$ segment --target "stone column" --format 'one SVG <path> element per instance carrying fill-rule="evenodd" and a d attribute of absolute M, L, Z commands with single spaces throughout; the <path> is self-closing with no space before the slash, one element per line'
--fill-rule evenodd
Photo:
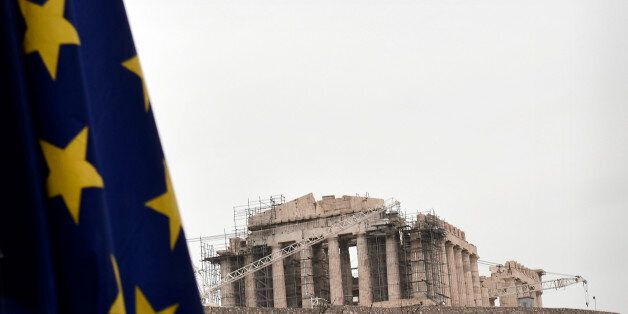
<path fill-rule="evenodd" d="M 395 300 L 399 300 L 401 297 L 400 285 L 399 264 L 399 258 L 396 237 L 397 233 L 386 235 L 386 243 L 385 241 L 386 249 L 387 277 L 388 297 L 389 301 Z"/>
<path fill-rule="evenodd" d="M 221 306 L 228 307 L 235 306 L 234 287 L 232 283 L 225 285 L 221 287 Z M 231 261 L 229 257 L 224 257 L 220 262 L 220 268 L 221 278 L 226 278 L 227 274 L 231 273 Z"/>
<path fill-rule="evenodd" d="M 442 280 L 443 289 L 443 293 L 445 296 L 445 305 L 451 306 L 451 296 L 450 289 L 449 272 L 447 262 L 447 250 L 445 241 L 443 241 L 441 247 L 441 264 L 442 274 L 443 282 Z"/>
<path fill-rule="evenodd" d="M 470 254 L 470 261 L 472 280 L 472 284 L 474 296 L 475 304 L 477 306 L 482 306 L 481 286 L 480 282 L 478 266 L 478 256 L 474 254 Z"/>
<path fill-rule="evenodd" d="M 351 271 L 351 263 L 349 251 L 349 247 L 346 241 L 340 242 L 340 249 L 341 267 L 343 279 L 342 278 L 345 304 L 352 304 L 353 298 L 353 279 Z"/>
<path fill-rule="evenodd" d="M 482 303 L 481 303 L 483 307 L 489 307 L 490 305 L 488 289 L 487 287 L 481 287 L 481 291 Z"/>
<path fill-rule="evenodd" d="M 301 283 L 302 305 L 303 308 L 312 308 L 311 299 L 315 294 L 314 290 L 313 269 L 312 264 L 313 252 L 313 248 L 310 246 L 300 252 Z"/>
<path fill-rule="evenodd" d="M 257 307 L 257 299 L 256 297 L 254 273 L 249 273 L 251 274 L 246 275 L 244 279 L 245 283 L 245 299 L 246 297 L 245 303 L 246 307 Z M 244 264 L 247 265 L 253 262 L 253 258 L 251 253 L 247 253 L 249 254 L 244 255 Z"/>
<path fill-rule="evenodd" d="M 463 263 L 463 269 L 465 277 L 466 295 L 467 306 L 475 306 L 474 294 L 472 276 L 469 252 L 466 250 L 462 251 Z"/>
<path fill-rule="evenodd" d="M 458 292 L 459 306 L 466 306 L 467 302 L 466 291 L 467 293 L 465 282 L 465 277 L 463 269 L 463 265 L 462 250 L 459 246 L 454 247 L 455 254 L 456 268 L 458 283 Z"/>
<path fill-rule="evenodd" d="M 362 233 L 357 235 L 357 244 L 358 266 L 359 288 L 359 305 L 364 306 L 370 306 L 373 301 L 371 287 L 370 265 L 369 260 L 367 240 L 366 235 Z"/>
<path fill-rule="evenodd" d="M 425 279 L 425 270 L 423 253 L 420 239 L 417 234 L 411 234 L 410 247 L 411 254 L 410 258 L 411 272 L 411 280 L 412 292 L 411 294 L 412 298 L 426 298 L 426 294 L 427 290 Z"/>
<path fill-rule="evenodd" d="M 450 242 L 446 242 L 446 255 L 447 267 L 449 275 L 450 290 L 451 300 L 451 306 L 460 306 L 460 303 L 458 289 L 458 280 L 457 275 L 456 262 L 454 252 L 454 245 Z"/>
<path fill-rule="evenodd" d="M 342 281 L 341 263 L 340 254 L 340 250 L 339 245 L 338 238 L 334 236 L 328 239 L 328 248 L 329 270 L 330 292 L 331 304 L 336 305 L 343 305 L 344 299 Z"/>
<path fill-rule="evenodd" d="M 283 258 L 272 263 L 273 285 L 273 290 L 274 308 L 286 308 L 287 306 L 286 289 L 285 282 L 284 267 Z M 272 252 L 273 256 L 280 254 L 281 247 L 280 244 L 272 246 Z"/>

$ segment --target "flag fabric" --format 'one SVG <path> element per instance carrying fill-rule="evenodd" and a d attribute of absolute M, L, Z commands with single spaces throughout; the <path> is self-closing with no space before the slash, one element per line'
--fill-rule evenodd
<path fill-rule="evenodd" d="M 144 78 L 121 0 L 1 0 L 0 5 L 0 166 L 0 308 L 0 313 L 201 313 L 202 309 L 171 180 L 160 143 Z"/>

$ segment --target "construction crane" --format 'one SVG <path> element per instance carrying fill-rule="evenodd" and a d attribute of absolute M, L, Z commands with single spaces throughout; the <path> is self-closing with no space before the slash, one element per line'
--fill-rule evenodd
<path fill-rule="evenodd" d="M 394 208 L 398 208 L 400 204 L 397 200 L 391 198 L 386 201 L 384 205 L 363 211 L 358 212 L 347 217 L 327 227 L 326 231 L 314 237 L 305 239 L 285 247 L 282 249 L 253 262 L 229 273 L 216 284 L 208 288 L 209 292 L 214 292 L 223 286 L 234 282 L 270 265 L 274 262 L 285 258 L 321 242 L 330 237 L 337 234 L 342 231 L 373 218 L 386 211 Z"/>
<path fill-rule="evenodd" d="M 588 291 L 588 285 L 587 280 L 580 276 L 574 276 L 570 277 L 560 278 L 552 280 L 548 280 L 537 283 L 517 285 L 506 287 L 489 289 L 489 295 L 492 297 L 499 297 L 511 295 L 524 295 L 527 293 L 546 290 L 564 288 L 575 284 L 582 283 L 585 291 L 585 301 L 587 308 L 589 304 Z"/>

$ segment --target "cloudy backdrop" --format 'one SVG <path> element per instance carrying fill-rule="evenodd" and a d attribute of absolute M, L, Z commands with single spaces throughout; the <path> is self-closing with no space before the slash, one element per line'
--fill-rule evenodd
<path fill-rule="evenodd" d="M 219 234 L 232 225 L 232 207 L 255 197 L 282 193 L 290 199 L 313 191 L 315 196 L 366 193 L 380 198 L 396 197 L 408 211 L 434 208 L 440 216 L 465 230 L 469 240 L 477 246 L 481 260 L 500 262 L 511 260 L 552 272 L 582 275 L 590 281 L 590 293 L 598 298 L 598 308 L 627 312 L 628 213 L 628 1 L 500 1 L 304 0 L 125 0 L 128 12 L 188 238 Z M 542 296 L 547 307 L 585 307 L 583 287 L 573 286 L 563 291 L 548 291 Z"/>

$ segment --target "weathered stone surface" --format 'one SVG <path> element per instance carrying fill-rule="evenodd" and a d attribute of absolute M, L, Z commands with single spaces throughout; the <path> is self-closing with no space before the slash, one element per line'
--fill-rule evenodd
<path fill-rule="evenodd" d="M 542 277 L 545 272 L 541 269 L 530 269 L 514 261 L 509 261 L 502 265 L 490 266 L 491 277 L 480 277 L 481 285 L 489 291 L 498 289 L 502 289 L 519 285 L 527 284 L 536 285 L 540 284 Z M 518 306 L 517 299 L 519 297 L 528 297 L 534 300 L 534 306 L 538 307 L 542 307 L 542 291 L 538 291 L 521 295 L 513 295 L 505 296 L 500 298 L 500 306 L 513 307 Z"/>
<path fill-rule="evenodd" d="M 335 305 L 342 305 L 344 301 L 344 292 L 342 284 L 342 275 L 340 253 L 340 249 L 339 242 L 337 237 L 332 237 L 328 239 L 328 249 L 329 271 L 330 290 L 330 294 L 331 302 Z"/>
<path fill-rule="evenodd" d="M 249 229 L 254 230 L 265 228 L 275 224 L 290 222 L 294 222 L 319 218 L 348 214 L 373 208 L 384 204 L 384 200 L 375 198 L 356 196 L 349 196 L 345 195 L 340 198 L 335 198 L 335 196 L 324 196 L 320 201 L 315 201 L 313 194 L 311 193 L 277 206 L 276 208 L 254 215 L 249 219 L 248 224 Z"/>

